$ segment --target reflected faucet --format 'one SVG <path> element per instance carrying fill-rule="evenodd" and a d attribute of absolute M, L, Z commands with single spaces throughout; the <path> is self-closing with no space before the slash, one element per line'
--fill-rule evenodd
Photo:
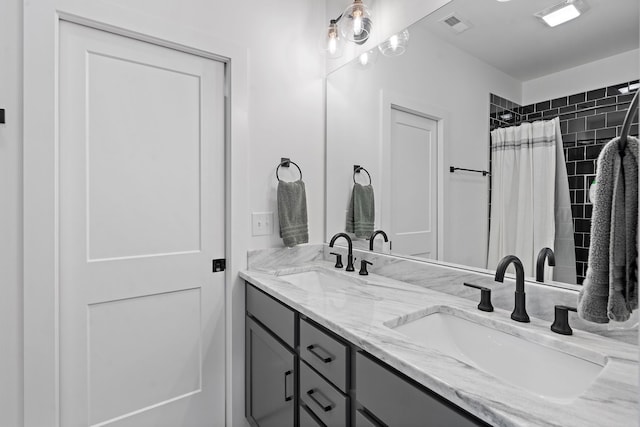
<path fill-rule="evenodd" d="M 338 238 L 343 237 L 347 240 L 348 244 L 348 249 L 347 264 L 346 271 L 354 271 L 353 260 L 353 252 L 352 241 L 350 237 L 345 233 L 341 232 L 334 235 L 329 243 L 329 247 L 333 247 L 335 242 Z"/>
<path fill-rule="evenodd" d="M 380 234 L 383 236 L 385 242 L 389 242 L 387 234 L 382 230 L 377 230 L 373 232 L 369 238 L 369 251 L 373 251 L 374 240 L 377 235 Z"/>
<path fill-rule="evenodd" d="M 555 256 L 553 250 L 545 246 L 539 253 L 537 258 L 536 269 L 536 282 L 544 282 L 544 267 L 545 259 L 548 259 L 548 266 L 555 266 Z"/>
<path fill-rule="evenodd" d="M 495 281 L 503 282 L 505 272 L 508 266 L 513 263 L 516 271 L 516 281 L 515 302 L 515 306 L 511 316 L 512 319 L 520 322 L 529 322 L 530 320 L 526 311 L 526 307 L 524 287 L 524 269 L 522 263 L 519 258 L 513 255 L 506 255 L 499 263 L 495 275 Z"/>

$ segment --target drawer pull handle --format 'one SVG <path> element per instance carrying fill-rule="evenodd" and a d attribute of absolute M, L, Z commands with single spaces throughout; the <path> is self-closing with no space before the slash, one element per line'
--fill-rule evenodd
<path fill-rule="evenodd" d="M 287 392 L 288 387 L 287 386 L 287 377 L 293 373 L 291 370 L 289 370 L 284 373 L 284 395 L 285 401 L 291 401 L 293 397 L 293 395 L 289 396 Z"/>
<path fill-rule="evenodd" d="M 328 363 L 332 361 L 333 360 L 333 356 L 328 353 L 327 351 L 316 345 L 310 345 L 306 347 L 309 352 L 324 363 Z M 319 354 L 317 349 L 318 349 L 323 352 L 326 353 L 326 356 Z"/>
<path fill-rule="evenodd" d="M 334 406 L 332 402 L 323 395 L 320 391 L 314 389 L 310 389 L 312 390 L 307 391 L 307 394 L 311 400 L 315 403 L 325 412 L 329 412 Z M 318 398 L 315 397 L 316 395 L 321 399 L 327 402 L 329 403 L 324 404 L 319 401 Z"/>

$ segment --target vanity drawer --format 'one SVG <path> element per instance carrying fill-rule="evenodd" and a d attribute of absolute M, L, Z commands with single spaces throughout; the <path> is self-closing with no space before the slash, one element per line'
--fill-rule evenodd
<path fill-rule="evenodd" d="M 336 426 L 341 427 L 348 425 L 348 398 L 343 395 L 328 382 L 314 371 L 306 364 L 306 363 L 300 362 L 300 399 L 313 413 L 320 420 L 328 427 Z"/>
<path fill-rule="evenodd" d="M 246 293 L 246 311 L 291 347 L 294 348 L 295 324 L 295 312 L 289 308 L 247 282 Z"/>
<path fill-rule="evenodd" d="M 355 427 L 387 427 L 382 424 L 374 420 L 371 416 L 361 409 L 357 409 L 355 413 Z"/>
<path fill-rule="evenodd" d="M 311 413 L 309 409 L 308 409 L 303 405 L 299 405 L 299 427 L 322 427 L 322 422 L 317 419 L 315 415 Z"/>
<path fill-rule="evenodd" d="M 477 419 L 434 393 L 418 387 L 402 377 L 400 373 L 395 372 L 359 352 L 356 355 L 356 400 L 383 423 L 390 426 L 421 427 L 438 426 L 459 427 L 466 427 L 486 425 L 482 420 Z"/>
<path fill-rule="evenodd" d="M 300 357 L 346 394 L 348 390 L 347 377 L 348 346 L 334 338 L 305 319 L 301 319 L 300 324 Z"/>

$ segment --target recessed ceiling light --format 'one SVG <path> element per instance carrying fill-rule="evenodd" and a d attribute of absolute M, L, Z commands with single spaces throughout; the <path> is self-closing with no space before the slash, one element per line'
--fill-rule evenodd
<path fill-rule="evenodd" d="M 587 10 L 587 6 L 585 2 L 581 0 L 566 0 L 535 14 L 535 16 L 541 20 L 550 27 L 554 27 L 574 19 L 578 17 Z"/>

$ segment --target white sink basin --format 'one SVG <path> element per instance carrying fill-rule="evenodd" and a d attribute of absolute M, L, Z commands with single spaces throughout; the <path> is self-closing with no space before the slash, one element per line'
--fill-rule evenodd
<path fill-rule="evenodd" d="M 358 282 L 358 278 L 346 278 L 342 277 L 338 274 L 334 274 L 321 270 L 311 270 L 302 272 L 280 275 L 279 278 L 300 287 L 311 288 L 325 288 L 329 286 L 334 287 L 343 287 L 354 284 L 354 282 Z"/>
<path fill-rule="evenodd" d="M 452 314 L 441 312 L 435 312 L 415 320 L 396 326 L 394 330 L 412 339 L 422 346 L 433 349 L 473 366 L 497 378 L 545 398 L 565 400 L 570 400 L 579 396 L 589 387 L 602 370 L 603 366 L 552 348 L 541 345 Z"/>

